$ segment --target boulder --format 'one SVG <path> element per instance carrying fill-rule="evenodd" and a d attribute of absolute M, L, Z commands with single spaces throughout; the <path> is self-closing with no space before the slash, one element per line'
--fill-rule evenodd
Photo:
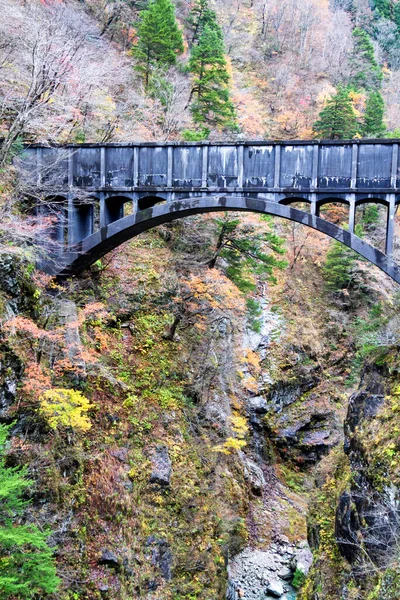
<path fill-rule="evenodd" d="M 159 445 L 151 453 L 152 472 L 150 478 L 150 483 L 155 483 L 160 485 L 166 487 L 170 485 L 170 479 L 172 472 L 172 463 L 168 451 L 168 447 Z"/>
<path fill-rule="evenodd" d="M 278 576 L 282 579 L 286 581 L 290 580 L 293 578 L 293 574 L 292 570 L 289 567 L 283 566 L 278 573 Z"/>
<path fill-rule="evenodd" d="M 285 590 L 281 581 L 277 579 L 274 579 L 269 582 L 267 586 L 267 592 L 274 597 L 280 598 L 284 594 Z"/>
<path fill-rule="evenodd" d="M 254 396 L 249 399 L 249 405 L 250 409 L 255 411 L 257 414 L 261 414 L 263 415 L 267 413 L 268 412 L 268 408 L 266 400 L 263 396 Z"/>
<path fill-rule="evenodd" d="M 312 565 L 313 561 L 313 556 L 311 551 L 307 543 L 304 543 L 299 549 L 295 551 L 293 562 L 295 568 L 299 570 L 306 575 L 307 575 Z"/>
<path fill-rule="evenodd" d="M 147 540 L 146 545 L 151 547 L 151 561 L 152 565 L 159 568 L 162 576 L 167 581 L 171 581 L 172 577 L 172 569 L 173 555 L 168 542 L 162 539 L 158 539 L 151 535 Z"/>
<path fill-rule="evenodd" d="M 249 483 L 253 492 L 257 495 L 261 495 L 263 489 L 266 483 L 262 469 L 253 461 L 247 458 L 244 458 L 244 477 Z"/>
<path fill-rule="evenodd" d="M 119 568 L 119 560 L 117 556 L 112 550 L 105 548 L 101 550 L 101 555 L 98 561 L 99 564 L 109 566 L 115 568 Z"/>

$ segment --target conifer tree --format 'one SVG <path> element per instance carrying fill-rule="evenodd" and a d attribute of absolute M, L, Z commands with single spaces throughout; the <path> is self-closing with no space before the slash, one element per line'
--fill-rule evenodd
<path fill-rule="evenodd" d="M 375 57 L 374 48 L 369 35 L 363 28 L 356 27 L 353 31 L 354 48 L 349 61 L 351 69 L 351 75 L 349 83 L 357 89 L 361 88 L 368 89 L 380 89 L 383 77 L 382 71 Z"/>
<path fill-rule="evenodd" d="M 398 1 L 395 5 L 394 3 L 393 12 L 393 19 L 397 27 L 398 33 L 400 30 L 400 4 Z"/>
<path fill-rule="evenodd" d="M 387 19 L 391 19 L 392 17 L 392 3 L 388 0 L 374 0 L 373 5 L 374 3 L 374 8 L 379 11 L 380 15 Z"/>
<path fill-rule="evenodd" d="M 357 257 L 356 253 L 345 246 L 340 242 L 334 241 L 327 254 L 325 263 L 323 269 L 324 276 L 327 287 L 331 290 L 337 292 L 350 286 L 353 279 Z"/>
<path fill-rule="evenodd" d="M 250 326 L 255 331 L 260 332 L 260 322 L 258 318 L 262 312 L 261 308 L 257 300 L 253 299 L 251 295 L 256 289 L 254 275 L 276 284 L 274 272 L 287 267 L 287 261 L 278 257 L 285 254 L 284 240 L 272 231 L 262 231 L 251 225 L 244 225 L 240 219 L 230 217 L 227 212 L 222 219 L 214 219 L 217 237 L 213 255 L 208 264 L 210 269 L 215 268 L 218 260 L 222 259 L 225 264 L 225 271 L 226 275 L 246 297 L 246 304 Z M 267 222 L 271 228 L 271 217 L 262 214 L 261 220 Z"/>
<path fill-rule="evenodd" d="M 377 137 L 381 136 L 385 131 L 386 127 L 383 121 L 384 113 L 384 101 L 380 92 L 378 91 L 372 91 L 369 95 L 367 100 L 363 126 L 363 136 Z"/>
<path fill-rule="evenodd" d="M 362 285 L 364 276 L 357 266 L 356 260 L 361 260 L 357 253 L 339 241 L 334 241 L 328 251 L 323 269 L 323 272 L 326 284 L 329 289 L 335 292 L 345 289 L 358 287 Z M 356 235 L 362 238 L 363 230 L 361 226 L 357 225 L 355 231 Z"/>
<path fill-rule="evenodd" d="M 318 119 L 313 128 L 317 137 L 324 139 L 352 139 L 358 132 L 359 126 L 355 112 L 347 90 L 343 88 L 339 88 L 336 94 L 327 101 L 325 106 L 321 111 Z"/>
<path fill-rule="evenodd" d="M 197 43 L 204 29 L 207 24 L 216 29 L 222 32 L 218 26 L 217 22 L 216 13 L 209 8 L 208 0 L 196 0 L 190 12 L 188 19 L 188 24 L 192 34 L 192 44 Z"/>
<path fill-rule="evenodd" d="M 26 469 L 10 468 L 6 467 L 4 450 L 9 427 L 0 423 L 0 600 L 11 598 L 29 599 L 56 592 L 59 586 L 59 580 L 56 574 L 54 559 L 52 550 L 47 543 L 48 533 L 41 532 L 34 524 L 15 525 L 12 520 L 16 515 L 21 515 L 27 503 L 21 496 L 32 483 L 26 476 Z"/>
<path fill-rule="evenodd" d="M 142 11 L 137 31 L 138 35 L 138 44 L 133 48 L 132 53 L 137 61 L 137 70 L 143 74 L 146 88 L 148 87 L 151 69 L 155 66 L 172 65 L 176 63 L 177 55 L 182 53 L 184 49 L 182 33 L 178 26 L 175 16 L 175 10 L 174 6 L 170 0 L 152 0 L 147 9 Z"/>
<path fill-rule="evenodd" d="M 287 266 L 287 262 L 276 257 L 285 254 L 284 239 L 272 232 L 258 231 L 252 226 L 243 226 L 241 219 L 231 219 L 227 213 L 223 218 L 214 220 L 217 227 L 217 240 L 214 254 L 208 264 L 209 268 L 214 268 L 219 258 L 225 259 L 227 275 L 237 286 L 243 292 L 253 291 L 255 287 L 252 274 L 265 274 L 270 281 L 274 281 L 273 273 L 275 269 L 282 269 Z"/>
<path fill-rule="evenodd" d="M 191 111 L 195 123 L 199 125 L 204 124 L 215 126 L 233 127 L 235 122 L 235 110 L 229 96 L 229 76 L 224 54 L 223 37 L 221 29 L 215 20 L 214 24 L 210 22 L 205 25 L 197 44 L 192 47 L 189 63 L 189 70 L 194 76 L 193 84 L 189 102 L 192 101 Z"/>

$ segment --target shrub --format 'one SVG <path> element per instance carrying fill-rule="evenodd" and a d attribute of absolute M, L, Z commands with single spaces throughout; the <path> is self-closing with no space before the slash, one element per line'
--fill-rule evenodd
<path fill-rule="evenodd" d="M 85 432 L 91 428 L 91 422 L 87 415 L 88 411 L 95 405 L 90 404 L 89 400 L 79 392 L 71 389 L 50 389 L 43 393 L 40 399 L 40 406 L 39 411 L 48 423 L 51 429 L 55 430 L 59 428 L 70 428 Z"/>
<path fill-rule="evenodd" d="M 214 447 L 214 451 L 228 455 L 236 450 L 240 450 L 248 444 L 244 439 L 248 433 L 249 429 L 246 418 L 236 414 L 230 417 L 231 425 L 232 432 L 234 437 L 228 437 L 223 444 Z"/>
<path fill-rule="evenodd" d="M 186 141 L 194 141 L 192 142 L 201 141 L 207 139 L 210 133 L 210 129 L 209 129 L 205 127 L 201 127 L 197 129 L 187 129 L 183 130 L 182 135 L 183 140 Z"/>
<path fill-rule="evenodd" d="M 292 582 L 292 586 L 296 589 L 297 589 L 301 588 L 304 583 L 306 579 L 306 576 L 304 572 L 297 568 L 296 569 L 293 578 Z"/>

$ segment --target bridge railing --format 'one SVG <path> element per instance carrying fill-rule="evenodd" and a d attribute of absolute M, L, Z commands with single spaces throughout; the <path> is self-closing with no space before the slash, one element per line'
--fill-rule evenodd
<path fill-rule="evenodd" d="M 281 190 L 285 191 L 392 190 L 400 188 L 400 173 L 398 140 L 363 140 L 344 142 L 263 142 L 229 143 L 110 144 L 104 145 L 88 144 L 59 147 L 28 146 L 20 158 L 20 164 L 30 172 L 32 181 L 41 186 L 57 181 L 60 189 L 111 190 L 128 191 L 137 189 L 168 190 L 247 190 L 252 191 Z"/>

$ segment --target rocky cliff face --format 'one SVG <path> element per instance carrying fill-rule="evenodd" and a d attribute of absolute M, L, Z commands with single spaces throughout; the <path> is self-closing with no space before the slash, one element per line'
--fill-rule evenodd
<path fill-rule="evenodd" d="M 234 289 L 223 275 L 195 265 L 183 271 L 171 228 L 167 241 L 156 232 L 125 246 L 101 274 L 95 271 L 61 288 L 39 289 L 33 281 L 32 295 L 24 292 L 27 304 L 19 305 L 18 278 L 10 276 L 3 295 L 14 311 L 4 313 L 4 356 L 2 363 L 3 420 L 16 421 L 8 457 L 9 464 L 27 464 L 35 481 L 28 517 L 43 526 L 50 523 L 60 571 L 68 573 L 61 595 L 67 598 L 70 576 L 78 582 L 72 587 L 84 598 L 123 598 L 125 594 L 150 598 L 197 597 L 212 600 L 219 598 L 294 598 L 297 592 L 295 576 L 304 577 L 313 562 L 306 537 L 307 469 L 304 477 L 296 470 L 318 460 L 318 452 L 301 437 L 272 435 L 272 418 L 297 420 L 292 406 L 302 404 L 303 398 L 319 380 L 319 368 L 299 366 L 299 358 L 281 368 L 276 350 L 285 346 L 286 316 L 273 310 L 265 296 L 260 334 L 250 330 Z M 70 429 L 50 429 L 38 411 L 42 389 L 51 386 L 80 388 L 92 401 L 91 428 L 84 436 Z M 191 292 L 191 303 L 172 339 L 170 334 L 178 282 Z M 295 460 L 285 459 L 285 443 Z"/>
<path fill-rule="evenodd" d="M 344 442 L 329 465 L 325 465 L 323 479 L 320 483 L 319 499 L 315 498 L 310 520 L 309 539 L 316 553 L 316 562 L 302 598 L 315 599 L 322 593 L 324 598 L 361 598 L 376 599 L 397 598 L 399 591 L 398 569 L 399 511 L 399 488 L 397 451 L 398 443 L 398 349 L 388 349 L 374 362 L 365 366 L 358 391 L 351 396 L 344 426 Z"/>
<path fill-rule="evenodd" d="M 246 521 L 248 532 L 247 545 L 228 561 L 228 577 L 227 600 L 238 600 L 243 597 L 253 600 L 276 598 L 290 600 L 296 598 L 297 590 L 292 585 L 296 571 L 307 575 L 312 563 L 312 555 L 306 539 L 305 521 L 301 514 L 304 509 L 304 500 L 301 495 L 288 488 L 283 478 L 279 476 L 272 453 L 274 440 L 268 435 L 266 423 L 269 410 L 269 403 L 265 393 L 269 386 L 273 384 L 272 374 L 262 363 L 271 355 L 271 343 L 278 341 L 285 326 L 283 316 L 274 313 L 264 297 L 260 331 L 257 335 L 248 328 L 244 337 L 243 348 L 245 352 L 245 357 L 249 358 L 249 351 L 255 354 L 260 362 L 259 369 L 254 374 L 254 363 L 244 362 L 242 369 L 244 375 L 243 382 L 245 389 L 244 407 L 248 416 L 249 430 L 249 443 L 245 450 L 238 455 L 244 469 L 244 476 L 250 490 Z M 253 384 L 249 387 L 249 378 Z"/>
<path fill-rule="evenodd" d="M 387 368 L 371 365 L 365 368 L 359 391 L 350 398 L 348 413 L 345 422 L 345 432 L 344 451 L 348 455 L 351 473 L 351 486 L 340 496 L 337 511 L 335 532 L 341 554 L 352 564 L 363 562 L 368 558 L 376 565 L 381 567 L 390 563 L 393 558 L 394 547 L 398 536 L 398 490 L 385 472 L 376 472 L 370 460 L 373 437 L 368 435 L 374 430 L 381 417 L 387 397 L 391 391 L 392 383 Z M 377 476 L 382 478 L 379 486 L 377 484 Z"/>
<path fill-rule="evenodd" d="M 3 339 L 0 375 L 3 421 L 17 421 L 8 455 L 9 465 L 27 464 L 35 482 L 28 518 L 43 525 L 51 524 L 60 572 L 66 575 L 61 597 L 68 599 L 68 581 L 74 578 L 73 592 L 88 599 L 138 597 L 167 600 L 177 596 L 217 600 L 296 598 L 317 599 L 320 587 L 328 600 L 335 600 L 348 589 L 366 589 L 376 584 L 361 579 L 365 556 L 386 574 L 379 585 L 391 591 L 397 583 L 392 571 L 397 535 L 397 438 L 392 439 L 398 413 L 397 354 L 388 352 L 378 364 L 365 370 L 360 390 L 351 398 L 345 425 L 345 455 L 342 450 L 341 419 L 347 409 L 343 393 L 352 355 L 350 317 L 314 301 L 326 292 L 319 281 L 298 293 L 290 279 L 312 268 L 307 262 L 285 276 L 284 283 L 263 292 L 260 332 L 252 332 L 236 290 L 222 273 L 190 261 L 183 240 L 192 240 L 193 222 L 188 232 L 180 228 L 150 233 L 115 252 L 106 269 L 97 269 L 62 287 L 42 288 L 29 279 L 29 270 L 11 270 L 3 287 Z M 80 389 L 92 401 L 91 428 L 85 435 L 61 427 L 53 431 L 38 410 L 41 392 L 48 386 Z M 176 308 L 182 301 L 182 288 L 189 299 L 177 328 L 170 334 Z M 314 563 L 307 540 L 308 499 L 316 493 L 320 500 L 311 502 L 308 539 L 315 555 Z M 353 568 L 350 579 L 337 573 Z"/>
<path fill-rule="evenodd" d="M 329 241 L 294 224 L 274 223 L 272 231 L 285 238 L 289 266 L 272 287 L 254 273 L 254 300 L 262 307 L 261 332 L 250 328 L 245 298 L 226 275 L 226 263 L 209 270 L 210 248 L 215 247 L 210 215 L 162 227 L 123 246 L 80 277 L 62 284 L 39 277 L 31 253 L 36 231 L 20 212 L 21 189 L 8 168 L 0 183 L 0 422 L 13 423 L 7 454 L 8 466 L 26 466 L 32 483 L 27 493 L 31 501 L 23 519 L 52 529 L 49 541 L 55 553 L 62 584 L 56 600 L 122 600 L 139 597 L 148 600 L 264 600 L 270 598 L 320 600 L 367 598 L 385 600 L 400 597 L 396 560 L 399 470 L 397 356 L 389 353 L 383 362 L 365 371 L 361 390 L 352 396 L 345 428 L 345 453 L 341 444 L 350 388 L 356 381 L 361 360 L 353 323 L 380 302 L 393 303 L 391 285 L 361 262 L 356 269 L 365 274 L 367 294 L 326 292 L 321 272 Z M 39 106 L 20 132 L 24 139 L 62 142 L 181 139 L 184 130 L 193 126 L 189 108 L 193 80 L 185 69 L 160 70 L 160 80 L 147 94 L 130 52 L 137 39 L 138 7 L 144 3 L 103 1 L 27 2 L 0 0 L 5 105 L 5 133 L 12 115 L 25 105 L 26 83 L 31 81 L 34 42 L 38 34 L 50 57 L 59 56 L 72 69 L 63 83 L 37 96 Z M 218 0 L 213 4 L 224 33 L 232 95 L 242 139 L 309 137 L 322 104 L 349 75 L 354 44 L 352 30 L 359 21 L 390 29 L 368 2 L 266 0 L 231 4 Z M 397 126 L 399 73 L 386 67 L 382 92 L 387 102 L 389 127 Z M 50 415 L 43 410 L 43 393 L 57 390 L 82 395 L 89 405 L 82 417 L 73 402 L 61 407 L 54 401 Z M 176 3 L 177 15 L 188 43 L 188 3 Z M 237 134 L 213 128 L 210 139 L 237 139 Z M 367 92 L 353 95 L 354 106 L 363 113 Z M 67 60 L 63 51 L 71 42 L 68 31 L 80 44 Z M 337 206 L 323 208 L 333 220 L 346 218 Z M 381 36 L 379 57 L 384 63 L 390 54 Z M 253 225 L 257 217 L 240 214 L 241 223 Z M 382 243 L 380 228 L 375 229 L 375 242 Z M 180 66 L 188 64 L 188 44 Z M 381 573 L 369 578 L 370 565 Z M 67 407 L 70 421 L 59 417 Z"/>

